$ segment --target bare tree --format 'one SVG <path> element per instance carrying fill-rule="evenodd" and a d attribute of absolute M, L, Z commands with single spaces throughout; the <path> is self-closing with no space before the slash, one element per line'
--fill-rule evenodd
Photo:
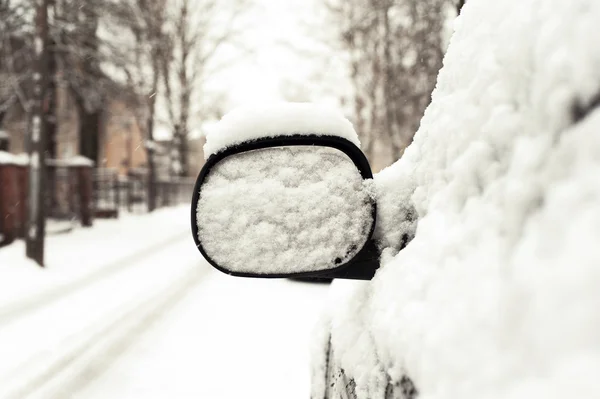
<path fill-rule="evenodd" d="M 15 105 L 24 111 L 28 111 L 30 96 L 30 83 L 34 58 L 32 45 L 33 39 L 32 21 L 28 17 L 31 12 L 31 3 L 16 2 L 9 0 L 0 0 L 0 129 L 8 111 Z"/>
<path fill-rule="evenodd" d="M 157 146 L 154 140 L 156 105 L 160 79 L 162 70 L 161 61 L 163 53 L 168 46 L 165 32 L 167 19 L 167 0 L 124 0 L 115 4 L 111 11 L 116 23 L 115 28 L 119 34 L 118 44 L 112 46 L 114 57 L 113 62 L 125 74 L 128 87 L 135 95 L 133 99 L 133 109 L 137 124 L 141 131 L 145 133 L 145 148 L 147 156 L 148 182 L 148 210 L 153 211 L 156 207 L 156 174 L 155 153 Z"/>
<path fill-rule="evenodd" d="M 169 22 L 168 39 L 163 42 L 166 48 L 162 53 L 162 72 L 168 115 L 168 124 L 172 132 L 171 165 L 172 173 L 184 176 L 189 173 L 188 144 L 191 119 L 195 117 L 201 120 L 209 116 L 213 107 L 208 107 L 197 110 L 192 109 L 193 98 L 200 104 L 205 93 L 203 89 L 204 82 L 216 71 L 212 67 L 220 49 L 226 44 L 231 44 L 239 32 L 235 24 L 241 15 L 246 11 L 249 4 L 247 0 L 231 0 L 226 2 L 214 0 L 179 0 L 171 3 L 173 10 Z"/>
<path fill-rule="evenodd" d="M 354 119 L 369 159 L 375 158 L 375 143 L 379 142 L 390 149 L 392 161 L 400 157 L 417 129 L 422 114 L 429 101 L 443 57 L 442 29 L 450 8 L 455 7 L 454 0 L 348 0 L 344 1 L 324 0 L 335 25 L 339 26 L 339 39 L 349 56 L 350 79 L 354 88 Z"/>
<path fill-rule="evenodd" d="M 74 102 L 79 122 L 78 133 L 79 153 L 98 163 L 99 159 L 99 150 L 101 117 L 105 102 L 105 98 L 110 94 L 111 80 L 101 71 L 100 64 L 105 60 L 100 52 L 101 41 L 98 35 L 99 17 L 108 6 L 107 2 L 103 0 L 97 0 L 93 2 L 81 2 L 74 0 L 56 0 L 53 9 L 55 14 L 54 23 L 51 30 L 51 54 L 56 64 L 55 85 L 66 87 Z M 50 148 L 50 153 L 56 150 Z"/>
<path fill-rule="evenodd" d="M 113 54 L 109 52 L 102 53 L 100 49 L 103 43 L 98 36 L 98 30 L 100 15 L 107 14 L 106 10 L 111 9 L 112 0 L 96 0 L 92 2 L 82 2 L 78 0 L 51 0 L 48 5 L 49 16 L 48 27 L 48 59 L 49 66 L 46 115 L 45 123 L 49 123 L 47 149 L 51 157 L 56 157 L 56 92 L 59 87 L 67 87 L 75 103 L 79 121 L 79 135 L 80 153 L 97 162 L 100 131 L 100 120 L 105 98 L 116 91 L 116 84 L 101 71 L 100 64 L 107 61 Z M 7 110 L 16 104 L 26 111 L 31 93 L 31 79 L 34 62 L 32 32 L 33 22 L 31 18 L 36 4 L 34 0 L 0 0 L 0 72 L 2 79 L 0 86 L 0 110 Z"/>
<path fill-rule="evenodd" d="M 363 149 L 369 158 L 373 159 L 374 144 L 378 137 L 377 132 L 383 130 L 380 116 L 383 102 L 381 97 L 382 79 L 381 39 L 379 34 L 380 22 L 380 15 L 374 9 L 373 1 L 347 0 L 349 1 L 326 1 L 325 4 L 333 20 L 332 25 L 339 27 L 338 38 L 341 45 L 341 51 L 346 51 L 348 56 L 350 80 L 353 88 L 353 111 L 354 123 L 364 145 Z"/>

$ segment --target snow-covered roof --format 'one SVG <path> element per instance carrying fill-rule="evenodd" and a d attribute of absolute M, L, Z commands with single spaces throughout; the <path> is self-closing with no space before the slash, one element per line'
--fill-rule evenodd
<path fill-rule="evenodd" d="M 600 371 L 600 246 L 600 110 L 596 109 L 577 124 L 571 113 L 575 106 L 586 106 L 600 90 L 600 47 L 595 39 L 600 18 L 600 2 L 593 0 L 468 0 L 458 20 L 430 103 L 413 142 L 400 160 L 374 177 L 378 188 L 378 236 L 385 248 L 382 266 L 371 283 L 335 282 L 331 324 L 335 361 L 355 380 L 359 397 L 382 397 L 387 381 L 378 377 L 383 370 L 395 384 L 408 374 L 422 397 L 432 399 L 600 397 L 600 385 L 596 382 Z M 402 233 L 414 234 L 413 214 L 418 220 L 415 237 L 404 250 L 396 254 Z"/>
<path fill-rule="evenodd" d="M 0 164 L 13 164 L 14 162 L 14 155 L 5 151 L 0 151 Z"/>
<path fill-rule="evenodd" d="M 94 167 L 94 162 L 88 158 L 80 155 L 78 155 L 65 159 L 47 159 L 46 162 L 49 165 L 55 166 L 66 167 L 70 166 L 75 167 L 81 166 L 88 167 Z"/>
<path fill-rule="evenodd" d="M 23 153 L 21 154 L 14 154 L 4 151 L 0 151 L 0 164 L 7 164 L 25 166 L 23 165 L 28 165 L 29 161 L 28 155 Z"/>
<path fill-rule="evenodd" d="M 340 113 L 334 109 L 322 105 L 309 103 L 277 103 L 258 106 L 250 106 L 237 108 L 224 116 L 207 134 L 207 140 L 204 148 L 205 158 L 233 145 L 261 138 L 285 135 L 306 134 L 329 135 L 338 136 L 346 139 L 360 147 L 360 141 L 351 123 Z"/>
<path fill-rule="evenodd" d="M 86 157 L 79 155 L 70 158 L 65 161 L 71 166 L 87 166 L 92 167 L 94 166 L 94 162 L 90 159 Z"/>
<path fill-rule="evenodd" d="M 29 155 L 25 153 L 19 153 L 21 154 L 14 155 L 13 158 L 13 162 L 17 165 L 24 166 L 29 164 Z"/>

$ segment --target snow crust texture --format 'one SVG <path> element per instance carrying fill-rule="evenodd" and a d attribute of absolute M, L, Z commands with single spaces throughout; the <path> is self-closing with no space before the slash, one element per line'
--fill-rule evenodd
<path fill-rule="evenodd" d="M 49 160 L 46 162 L 50 165 L 61 166 L 86 167 L 94 167 L 94 162 L 90 159 L 81 155 L 77 155 L 70 158 L 65 159 Z"/>
<path fill-rule="evenodd" d="M 23 166 L 28 165 L 29 161 L 29 158 L 27 154 L 21 154 L 17 155 L 4 151 L 0 151 L 0 164 L 7 164 Z"/>
<path fill-rule="evenodd" d="M 54 160 L 50 159 L 46 160 L 47 165 L 69 167 L 67 166 L 80 167 L 94 167 L 94 162 L 88 158 L 80 155 L 65 159 Z M 14 154 L 4 151 L 0 151 L 0 164 L 9 164 L 13 165 L 26 166 L 30 164 L 29 155 L 25 153 L 18 154 Z"/>
<path fill-rule="evenodd" d="M 13 155 L 9 153 L 4 151 L 0 151 L 0 164 L 12 164 L 13 162 Z"/>
<path fill-rule="evenodd" d="M 335 362 L 355 379 L 358 398 L 382 397 L 386 383 L 397 384 L 404 374 L 413 380 L 421 398 L 529 398 L 600 397 L 600 257 L 600 110 L 591 110 L 581 119 L 576 119 L 573 109 L 585 109 L 600 91 L 600 47 L 597 43 L 600 2 L 589 0 L 468 0 L 459 17 L 432 98 L 414 140 L 402 159 L 374 177 L 378 191 L 378 217 L 377 236 L 385 250 L 383 263 L 374 280 L 365 285 L 333 282 L 339 298 L 326 328 L 331 328 Z M 399 254 L 399 242 L 404 233 L 415 237 Z"/>
<path fill-rule="evenodd" d="M 372 202 L 369 190 L 353 162 L 343 153 L 334 148 L 304 147 L 278 147 L 247 152 L 226 158 L 213 168 L 201 189 L 197 209 L 198 237 L 206 252 L 216 263 L 230 271 L 269 274 L 325 270 L 344 263 L 356 254 L 363 246 L 373 223 Z"/>
<path fill-rule="evenodd" d="M 307 103 L 276 103 L 265 105 L 240 107 L 225 115 L 212 131 L 207 136 L 207 140 L 204 148 L 205 158 L 229 147 L 244 142 L 269 137 L 297 135 L 325 135 L 341 137 L 360 147 L 360 141 L 351 123 L 341 114 L 337 111 L 322 105 Z"/>

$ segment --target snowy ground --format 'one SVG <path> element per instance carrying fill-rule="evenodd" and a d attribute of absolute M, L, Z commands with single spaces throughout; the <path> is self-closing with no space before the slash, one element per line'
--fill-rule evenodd
<path fill-rule="evenodd" d="M 188 207 L 160 211 L 153 215 L 130 217 L 117 221 L 101 221 L 94 228 L 48 238 L 48 268 L 43 270 L 22 259 L 23 249 L 19 243 L 0 251 L 0 398 L 142 398 L 209 398 L 255 397 L 266 398 L 305 398 L 309 396 L 309 370 L 308 347 L 314 323 L 320 312 L 328 286 L 284 280 L 257 280 L 233 278 L 214 271 L 200 257 L 189 234 Z"/>
<path fill-rule="evenodd" d="M 191 289 L 182 302 L 138 340 L 126 354 L 120 357 L 108 371 L 85 389 L 79 397 L 97 399 L 108 397 L 131 398 L 303 398 L 309 398 L 309 357 L 307 348 L 315 318 L 325 291 L 325 286 L 282 280 L 249 280 L 229 277 L 209 271 L 202 282 Z"/>

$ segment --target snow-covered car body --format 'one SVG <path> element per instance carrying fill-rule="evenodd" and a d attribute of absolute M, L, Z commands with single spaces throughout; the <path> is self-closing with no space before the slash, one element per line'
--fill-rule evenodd
<path fill-rule="evenodd" d="M 461 10 L 429 105 L 412 142 L 399 161 L 374 176 L 367 191 L 376 204 L 373 230 L 360 228 L 359 242 L 377 243 L 381 265 L 370 281 L 333 281 L 329 308 L 318 328 L 314 340 L 312 398 L 462 398 L 600 397 L 600 385 L 595 381 L 600 373 L 600 250 L 600 109 L 600 52 L 596 25 L 600 20 L 600 2 L 593 0 L 469 0 Z M 206 155 L 214 158 L 231 146 L 302 133 L 312 134 L 317 146 L 321 135 L 334 135 L 358 147 L 357 135 L 345 120 L 314 107 L 298 105 L 267 116 L 259 109 L 231 114 L 220 121 L 220 131 L 207 137 Z M 203 206 L 204 172 L 200 173 L 192 208 L 192 227 L 198 248 L 220 234 L 201 232 L 202 228 L 238 225 L 232 209 L 243 210 L 237 199 L 241 194 L 214 197 L 217 219 Z M 294 274 L 293 255 L 290 262 L 257 262 L 249 270 L 222 266 L 221 271 L 254 277 L 281 277 Z M 217 255 L 248 246 L 242 233 L 229 236 L 239 244 L 222 247 L 223 238 L 212 247 L 215 267 L 231 261 Z M 286 188 L 290 176 L 273 170 L 260 174 L 248 173 L 249 167 L 234 168 L 260 187 L 262 174 Z M 247 241 L 268 246 L 277 260 L 285 246 L 266 241 L 277 237 L 264 228 Z M 287 215 L 285 200 L 262 215 L 277 229 Z M 223 179 L 212 191 L 229 190 L 235 179 Z M 326 273 L 335 262 L 322 262 L 318 273 Z M 270 207 L 273 201 L 262 201 L 258 189 L 255 203 Z M 322 201 L 310 205 L 316 210 L 332 205 Z M 234 150 L 232 156 L 256 154 Z M 299 228 L 284 238 L 293 240 Z M 217 202 L 226 199 L 237 208 Z M 329 233 L 318 238 L 327 244 Z M 264 265 L 280 268 L 260 270 Z M 269 157 L 257 155 L 262 163 Z"/>
<path fill-rule="evenodd" d="M 330 311 L 322 322 L 315 341 L 312 398 L 525 398 L 600 397 L 600 289 L 600 108 L 600 48 L 597 44 L 600 2 L 593 0 L 468 0 L 458 18 L 431 101 L 413 141 L 400 161 L 376 175 L 378 213 L 375 236 L 382 250 L 381 267 L 371 282 L 333 281 Z M 403 236 L 415 237 L 399 252 Z"/>

